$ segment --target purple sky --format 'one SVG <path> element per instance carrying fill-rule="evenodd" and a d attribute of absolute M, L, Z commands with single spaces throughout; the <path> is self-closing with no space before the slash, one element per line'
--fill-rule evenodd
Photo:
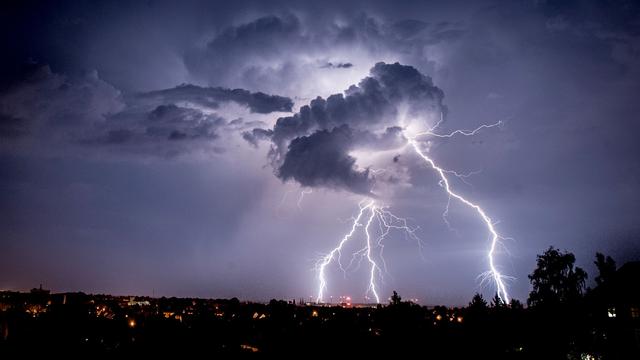
<path fill-rule="evenodd" d="M 640 7 L 635 1 L 517 1 L 513 2 L 273 1 L 99 2 L 9 2 L 0 9 L 0 277 L 0 289 L 25 290 L 40 284 L 55 291 L 258 299 L 316 297 L 318 282 L 314 266 L 350 229 L 349 218 L 357 213 L 360 201 L 370 198 L 406 219 L 423 243 L 422 257 L 416 242 L 393 230 L 386 239 L 384 251 L 388 272 L 377 283 L 383 300 L 394 290 L 421 303 L 466 304 L 476 291 L 491 297 L 495 290 L 491 283 L 481 286 L 478 275 L 488 270 L 489 233 L 476 214 L 453 200 L 448 216 L 452 231 L 441 218 L 448 201 L 435 173 L 408 148 L 399 129 L 428 128 L 444 115 L 440 133 L 503 122 L 470 138 L 426 139 L 430 156 L 444 168 L 475 175 L 450 181 L 454 190 L 482 206 L 505 238 L 495 258 L 501 272 L 516 278 L 508 283 L 511 296 L 525 301 L 536 256 L 551 245 L 576 253 L 577 263 L 595 277 L 593 262 L 596 250 L 612 256 L 619 263 L 640 258 L 640 144 L 635 138 L 640 130 Z M 334 263 L 328 270 L 327 296 L 349 295 L 362 302 L 367 289 L 367 263 L 345 277 Z"/>

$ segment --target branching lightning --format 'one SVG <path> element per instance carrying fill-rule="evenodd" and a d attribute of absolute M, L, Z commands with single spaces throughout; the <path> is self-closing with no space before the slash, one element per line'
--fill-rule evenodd
<path fill-rule="evenodd" d="M 380 206 L 373 200 L 364 200 L 360 202 L 357 216 L 351 217 L 353 221 L 350 230 L 330 252 L 320 258 L 316 264 L 319 284 L 316 301 L 322 304 L 327 287 L 326 268 L 335 260 L 346 277 L 348 271 L 354 271 L 358 269 L 365 257 L 369 266 L 369 282 L 365 297 L 371 294 L 377 303 L 380 303 L 379 288 L 376 282 L 382 279 L 383 272 L 388 274 L 386 263 L 383 256 L 385 238 L 389 235 L 391 230 L 401 230 L 408 239 L 415 240 L 418 244 L 422 256 L 422 242 L 415 233 L 418 228 L 411 228 L 406 219 L 397 216 L 390 212 L 387 207 Z M 505 284 L 508 277 L 500 273 L 495 263 L 495 257 L 498 245 L 504 238 L 495 230 L 496 225 L 481 206 L 467 199 L 453 190 L 447 175 L 453 176 L 468 184 L 465 179 L 480 172 L 461 173 L 438 166 L 432 158 L 428 156 L 426 151 L 421 148 L 420 137 L 451 138 L 458 135 L 463 136 L 473 136 L 481 130 L 500 126 L 502 122 L 480 126 L 472 130 L 458 130 L 445 134 L 441 134 L 433 131 L 443 122 L 442 115 L 440 120 L 427 131 L 416 133 L 411 136 L 404 134 L 407 141 L 407 145 L 438 174 L 440 186 L 445 189 L 448 197 L 447 204 L 443 214 L 443 220 L 451 230 L 451 227 L 447 218 L 452 197 L 475 212 L 484 223 L 490 235 L 491 243 L 487 254 L 489 265 L 489 270 L 481 275 L 483 282 L 491 278 L 495 284 L 498 295 L 503 302 L 509 303 L 509 295 Z M 359 228 L 363 228 L 364 238 L 364 246 L 353 253 L 347 267 L 343 266 L 341 258 L 345 245 L 352 239 Z M 372 224 L 375 220 L 378 224 L 377 241 L 372 239 L 373 233 Z M 299 201 L 301 201 L 305 191 L 300 196 Z M 381 267 L 376 259 L 383 263 Z"/>
<path fill-rule="evenodd" d="M 324 293 L 327 287 L 326 268 L 335 260 L 345 276 L 349 270 L 355 271 L 360 267 L 362 260 L 366 259 L 369 266 L 369 283 L 365 294 L 365 298 L 372 295 L 376 303 L 380 303 L 380 297 L 378 291 L 377 280 L 382 279 L 382 274 L 387 272 L 387 267 L 383 256 L 384 240 L 393 229 L 403 231 L 408 239 L 415 240 L 422 249 L 422 243 L 415 233 L 417 229 L 409 226 L 406 219 L 397 216 L 390 212 L 387 207 L 377 205 L 375 201 L 369 200 L 360 202 L 358 215 L 352 218 L 353 222 L 350 230 L 332 251 L 323 256 L 316 264 L 318 275 L 319 286 L 316 301 L 321 304 L 324 300 Z M 363 227 L 364 239 L 364 247 L 352 254 L 350 262 L 346 267 L 342 265 L 341 258 L 344 247 L 354 236 L 359 227 Z M 377 221 L 379 230 L 377 240 L 373 239 L 373 221 Z M 377 258 L 382 264 L 382 268 L 378 263 Z M 353 263 L 357 264 L 354 269 Z"/>
<path fill-rule="evenodd" d="M 325 276 L 325 272 L 326 266 L 330 264 L 334 258 L 338 257 L 338 263 L 340 264 L 339 258 L 343 247 L 353 235 L 358 227 L 363 225 L 360 223 L 365 211 L 374 205 L 373 200 L 364 206 L 360 203 L 359 214 L 354 218 L 351 230 L 347 233 L 333 250 L 320 259 L 317 264 L 319 285 L 318 293 L 316 301 L 319 303 L 323 302 L 325 288 L 326 290 L 327 282 Z"/>
<path fill-rule="evenodd" d="M 433 137 L 444 138 L 450 138 L 456 136 L 454 135 L 472 136 L 479 132 L 479 131 L 483 129 L 496 127 L 502 125 L 502 120 L 492 124 L 485 124 L 481 125 L 475 129 L 470 131 L 466 130 L 456 130 L 450 133 L 446 134 L 440 134 L 432 132 L 440 125 L 441 121 L 439 121 L 435 126 L 426 131 L 415 134 L 414 138 L 420 136 L 428 135 Z"/>
<path fill-rule="evenodd" d="M 449 224 L 446 217 L 449 210 L 450 200 L 452 197 L 456 199 L 466 206 L 474 210 L 480 217 L 485 224 L 491 236 L 491 244 L 487 255 L 490 269 L 486 275 L 490 275 L 495 283 L 498 295 L 503 302 L 509 303 L 509 297 L 505 282 L 507 277 L 500 273 L 495 264 L 494 258 L 497 246 L 503 238 L 495 229 L 494 224 L 483 208 L 460 195 L 452 190 L 446 174 L 451 172 L 440 167 L 421 149 L 416 137 L 426 135 L 444 138 L 449 138 L 457 135 L 472 136 L 482 129 L 500 126 L 501 122 L 489 125 L 483 125 L 471 131 L 457 130 L 447 134 L 437 134 L 433 132 L 434 128 L 441 123 L 440 122 L 428 131 L 416 134 L 414 137 L 408 138 L 408 142 L 414 150 L 440 177 L 440 185 L 444 188 L 447 193 L 449 198 L 443 217 L 449 227 Z M 459 176 L 455 172 L 454 176 Z"/>

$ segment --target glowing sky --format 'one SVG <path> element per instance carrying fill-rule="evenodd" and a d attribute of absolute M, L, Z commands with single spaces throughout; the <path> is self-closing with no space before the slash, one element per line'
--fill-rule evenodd
<path fill-rule="evenodd" d="M 527 276 L 535 266 L 535 255 L 552 245 L 575 253 L 578 264 L 594 275 L 592 263 L 596 250 L 612 256 L 620 263 L 640 257 L 638 219 L 640 212 L 639 110 L 640 76 L 640 7 L 634 2 L 590 1 L 511 2 L 279 1 L 90 2 L 17 2 L 0 5 L 0 26 L 0 289 L 27 289 L 41 284 L 54 290 L 256 299 L 316 297 L 315 263 L 348 232 L 359 203 L 369 195 L 407 220 L 423 243 L 422 256 L 415 241 L 398 232 L 387 237 L 384 250 L 389 272 L 377 288 L 384 300 L 393 290 L 424 303 L 466 304 L 477 290 L 492 297 L 493 287 L 481 287 L 477 276 L 486 271 L 489 236 L 480 219 L 469 208 L 452 202 L 447 218 L 453 230 L 441 218 L 448 201 L 437 175 L 404 145 L 396 126 L 414 135 L 442 119 L 442 133 L 501 122 L 500 126 L 481 131 L 473 137 L 435 138 L 428 145 L 429 154 L 444 168 L 474 175 L 450 184 L 457 192 L 483 206 L 502 235 L 510 237 L 499 251 L 500 270 L 517 278 L 509 283 L 510 295 L 525 300 L 529 290 Z M 367 269 L 363 267 L 345 278 L 338 268 L 330 269 L 327 296 L 349 295 L 362 300 L 367 289 Z"/>

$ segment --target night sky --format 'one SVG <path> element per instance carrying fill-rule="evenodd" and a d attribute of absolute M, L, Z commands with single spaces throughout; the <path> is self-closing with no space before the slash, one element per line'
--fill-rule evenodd
<path fill-rule="evenodd" d="M 0 12 L 0 289 L 27 290 L 40 284 L 55 291 L 171 296 L 232 297 L 258 301 L 315 296 L 318 284 L 314 265 L 348 232 L 361 200 L 372 199 L 408 221 L 423 246 L 399 231 L 390 232 L 383 248 L 388 271 L 378 285 L 384 300 L 394 291 L 425 304 L 466 304 L 477 291 L 490 298 L 496 290 L 492 283 L 482 284 L 478 276 L 488 270 L 489 233 L 476 214 L 452 199 L 447 219 L 452 229 L 442 220 L 448 198 L 434 172 L 406 144 L 405 134 L 441 123 L 438 134 L 500 122 L 472 137 L 424 138 L 427 153 L 443 168 L 471 175 L 463 180 L 451 177 L 451 188 L 483 207 L 505 239 L 495 257 L 501 273 L 515 277 L 508 284 L 511 296 L 525 301 L 536 256 L 551 245 L 574 253 L 593 283 L 595 251 L 611 255 L 619 264 L 640 258 L 640 141 L 640 3 L 633 1 L 314 1 L 146 1 L 4 1 Z M 327 296 L 349 295 L 362 302 L 367 288 L 367 264 L 344 276 L 335 263 L 328 270 Z"/>

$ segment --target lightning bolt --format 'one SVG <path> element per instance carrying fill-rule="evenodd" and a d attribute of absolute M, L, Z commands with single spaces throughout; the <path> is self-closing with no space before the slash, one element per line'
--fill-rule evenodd
<path fill-rule="evenodd" d="M 324 298 L 324 292 L 326 289 L 327 283 L 325 275 L 325 268 L 331 263 L 334 258 L 338 257 L 338 263 L 340 264 L 339 258 L 343 247 L 353 235 L 358 227 L 363 225 L 360 222 L 366 210 L 370 208 L 375 204 L 371 201 L 363 207 L 362 202 L 359 205 L 359 214 L 353 219 L 353 223 L 350 231 L 346 234 L 335 248 L 319 260 L 317 264 L 319 285 L 318 294 L 316 300 L 317 303 L 322 303 Z"/>
<path fill-rule="evenodd" d="M 391 230 L 400 230 L 404 232 L 406 237 L 417 241 L 422 257 L 422 242 L 415 233 L 418 228 L 411 228 L 406 219 L 397 216 L 390 212 L 387 207 L 377 205 L 374 200 L 364 200 L 359 203 L 359 210 L 357 216 L 352 217 L 353 221 L 350 230 L 330 252 L 320 258 L 316 263 L 319 285 L 316 299 L 316 303 L 322 303 L 324 299 L 324 294 L 327 288 L 326 269 L 335 259 L 345 276 L 357 259 L 357 265 L 354 271 L 358 269 L 365 258 L 369 264 L 369 284 L 365 294 L 365 298 L 372 294 L 378 304 L 380 300 L 376 279 L 382 278 L 383 269 L 387 273 L 387 267 L 383 255 L 385 238 L 389 235 Z M 447 218 L 451 199 L 455 199 L 475 212 L 484 223 L 491 238 L 491 244 L 487 254 L 489 265 L 489 270 L 481 275 L 486 279 L 491 278 L 495 284 L 498 295 L 503 302 L 509 303 L 509 296 L 505 282 L 509 277 L 501 274 L 495 263 L 496 250 L 501 240 L 507 239 L 499 234 L 495 228 L 495 224 L 481 206 L 467 199 L 453 190 L 447 175 L 451 175 L 468 184 L 465 179 L 480 172 L 478 171 L 465 174 L 442 168 L 421 149 L 418 137 L 427 136 L 439 138 L 451 138 L 458 135 L 465 136 L 472 136 L 484 129 L 500 126 L 502 122 L 482 125 L 472 130 L 458 130 L 445 134 L 433 132 L 443 121 L 442 113 L 440 119 L 433 127 L 426 131 L 418 133 L 411 137 L 404 133 L 408 145 L 438 174 L 440 186 L 445 189 L 448 196 L 447 204 L 443 216 L 445 223 L 451 228 Z M 365 236 L 365 243 L 363 247 L 353 253 L 350 261 L 346 268 L 342 265 L 341 258 L 343 249 L 361 226 Z M 372 241 L 372 232 L 371 227 L 376 219 L 380 230 L 376 242 Z M 375 249 L 379 249 L 377 254 L 383 265 L 382 269 L 376 261 L 373 253 Z M 299 202 L 303 199 L 305 191 L 300 195 Z"/>
<path fill-rule="evenodd" d="M 408 221 L 404 218 L 399 217 L 389 211 L 387 207 L 382 207 L 377 209 L 379 222 L 381 230 L 381 234 L 379 238 L 378 243 L 381 248 L 381 255 L 384 248 L 383 241 L 392 229 L 400 230 L 404 232 L 405 236 L 408 240 L 412 240 L 417 243 L 421 257 L 423 257 L 423 251 L 422 253 L 423 245 L 422 240 L 416 235 L 416 231 L 420 228 L 418 227 L 412 228 L 408 225 Z M 384 266 L 386 270 L 386 263 L 384 263 L 384 258 L 381 258 Z"/>
<path fill-rule="evenodd" d="M 369 230 L 371 224 L 376 214 L 376 209 L 375 205 L 372 205 L 371 210 L 371 214 L 365 227 L 366 243 L 367 253 L 366 251 L 366 256 L 371 266 L 370 271 L 369 286 L 367 290 L 367 295 L 369 292 L 373 294 L 376 300 L 376 303 L 380 303 L 379 296 L 377 292 L 375 283 L 376 273 L 379 273 L 380 270 L 376 262 L 372 259 L 371 254 L 371 236 Z"/>
<path fill-rule="evenodd" d="M 449 198 L 445 212 L 443 216 L 446 222 L 446 215 L 449 209 L 450 199 L 454 198 L 477 213 L 481 219 L 485 224 L 487 229 L 491 236 L 491 244 L 487 255 L 490 269 L 488 272 L 493 279 L 496 286 L 498 295 L 503 302 L 509 304 L 509 297 L 505 282 L 507 277 L 500 273 L 495 264 L 495 254 L 497 246 L 503 237 L 498 234 L 491 219 L 486 213 L 483 208 L 460 195 L 452 190 L 446 174 L 450 172 L 438 166 L 420 147 L 418 141 L 413 137 L 407 140 L 409 145 L 413 148 L 417 155 L 421 157 L 440 177 L 440 184 L 448 194 Z M 502 123 L 498 122 L 490 125 L 483 125 L 471 131 L 457 130 L 448 134 L 437 134 L 433 132 L 434 127 L 427 131 L 416 135 L 417 136 L 429 135 L 444 138 L 449 138 L 456 135 L 471 136 L 483 129 L 498 126 Z"/>
<path fill-rule="evenodd" d="M 303 210 L 302 209 L 301 205 L 305 195 L 313 193 L 312 189 L 305 189 L 301 191 L 297 201 L 297 206 L 299 210 Z"/>
<path fill-rule="evenodd" d="M 353 263 L 358 259 L 357 265 L 352 271 L 356 270 L 360 267 L 362 260 L 366 259 L 369 264 L 369 283 L 365 295 L 366 300 L 369 294 L 373 295 L 376 303 L 381 303 L 376 279 L 382 279 L 382 273 L 388 273 L 386 263 L 383 256 L 384 241 L 392 230 L 399 230 L 404 231 L 407 238 L 417 241 L 421 249 L 423 244 L 420 239 L 415 233 L 418 228 L 411 228 L 408 224 L 407 220 L 390 212 L 387 207 L 378 205 L 372 200 L 364 200 L 360 202 L 358 215 L 354 216 L 350 231 L 344 236 L 335 248 L 321 258 L 316 264 L 319 284 L 316 302 L 321 304 L 324 299 L 324 293 L 327 287 L 326 268 L 335 260 L 346 276 L 347 272 L 352 269 Z M 353 237 L 359 227 L 363 228 L 365 240 L 364 247 L 354 252 L 348 265 L 344 267 L 341 262 L 342 249 Z M 374 241 L 373 228 L 372 224 L 377 221 L 379 229 L 378 239 Z M 378 249 L 377 256 L 383 264 L 382 269 L 378 264 L 373 251 Z"/>
<path fill-rule="evenodd" d="M 438 127 L 442 121 L 441 119 L 435 126 L 424 132 L 417 133 L 414 137 L 428 135 L 433 137 L 444 138 L 450 138 L 456 136 L 454 135 L 472 136 L 479 132 L 479 131 L 483 129 L 496 127 L 502 125 L 502 120 L 492 124 L 484 124 L 480 126 L 473 130 L 456 130 L 450 133 L 446 134 L 442 134 L 434 133 L 434 129 Z"/>

